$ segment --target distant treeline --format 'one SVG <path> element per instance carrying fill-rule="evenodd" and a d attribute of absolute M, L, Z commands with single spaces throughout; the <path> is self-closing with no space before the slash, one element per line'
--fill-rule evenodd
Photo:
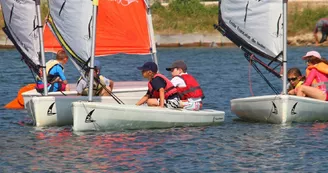
<path fill-rule="evenodd" d="M 155 33 L 160 34 L 175 34 L 182 33 L 180 34 L 193 33 L 216 33 L 217 31 L 213 29 L 213 24 L 216 24 L 218 21 L 218 6 L 216 5 L 205 6 L 200 3 L 200 0 L 170 0 L 169 6 L 165 7 L 161 5 L 160 0 L 154 0 L 152 7 L 153 22 Z M 328 13 L 327 6 L 309 7 L 302 8 L 302 10 L 297 8 L 297 6 L 293 7 L 289 4 L 288 21 L 288 31 L 290 35 L 300 34 L 313 31 L 316 21 L 323 17 L 328 17 Z M 43 3 L 41 7 L 42 7 L 42 13 L 43 19 L 48 12 L 48 8 L 46 3 Z M 3 27 L 3 19 L 1 14 L 0 22 Z"/>

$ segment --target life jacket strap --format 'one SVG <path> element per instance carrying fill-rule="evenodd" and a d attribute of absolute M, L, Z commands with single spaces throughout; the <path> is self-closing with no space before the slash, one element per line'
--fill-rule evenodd
<path fill-rule="evenodd" d="M 324 85 L 328 86 L 328 82 L 321 82 L 313 84 L 312 83 L 312 87 L 317 87 L 323 85 Z"/>

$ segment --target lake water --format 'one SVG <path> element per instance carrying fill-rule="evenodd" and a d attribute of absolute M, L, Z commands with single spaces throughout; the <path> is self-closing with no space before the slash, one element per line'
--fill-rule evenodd
<path fill-rule="evenodd" d="M 298 123 L 287 125 L 278 125 L 244 122 L 239 120 L 230 110 L 230 99 L 250 96 L 250 80 L 254 95 L 274 94 L 274 93 L 252 68 L 249 76 L 249 65 L 238 48 L 176 48 L 172 49 L 158 49 L 160 71 L 168 77 L 169 73 L 164 70 L 175 60 L 180 59 L 185 60 L 188 66 L 188 72 L 194 75 L 203 87 L 206 96 L 203 107 L 226 111 L 225 123 L 217 126 L 178 128 L 155 130 L 143 130 L 112 132 L 99 132 L 77 133 L 72 132 L 70 126 L 45 128 L 38 128 L 21 124 L 26 118 L 27 112 L 23 110 L 6 110 L 2 107 L 15 97 L 20 87 L 33 81 L 31 74 L 25 64 L 19 60 L 21 56 L 14 50 L 0 50 L 0 56 L 1 76 L 0 89 L 0 172 L 163 172 L 306 172 L 326 172 L 328 168 L 328 123 Z M 103 63 L 102 73 L 115 81 L 124 80 L 142 80 L 141 73 L 135 68 L 152 59 L 148 56 L 135 56 L 119 55 L 108 58 L 98 58 Z M 328 48 L 301 47 L 297 48 L 290 47 L 288 51 L 288 58 L 289 67 L 300 67 L 304 73 L 305 64 L 300 57 L 310 50 L 314 49 L 319 51 L 324 57 L 328 57 Z M 69 82 L 75 82 L 78 77 L 78 73 L 70 63 L 65 69 Z M 264 71 L 264 73 L 277 89 L 281 91 L 281 81 Z M 48 53 L 47 58 L 53 57 Z"/>

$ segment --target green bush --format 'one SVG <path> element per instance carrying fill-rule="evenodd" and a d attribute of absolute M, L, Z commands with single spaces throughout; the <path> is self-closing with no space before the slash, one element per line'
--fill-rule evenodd
<path fill-rule="evenodd" d="M 216 5 L 212 6 L 205 6 L 201 4 L 199 0 L 175 0 L 170 3 L 168 7 L 164 7 L 159 4 L 161 3 L 155 2 L 152 6 L 152 10 L 154 18 L 153 19 L 155 32 L 160 33 L 172 34 L 173 33 L 196 33 L 196 32 L 200 33 L 215 32 L 212 25 L 215 23 L 217 23 L 218 9 Z"/>
<path fill-rule="evenodd" d="M 169 5 L 169 10 L 183 16 L 199 16 L 200 14 L 204 14 L 204 13 L 206 10 L 206 8 L 201 4 L 199 0 L 173 0 Z"/>
<path fill-rule="evenodd" d="M 290 11 L 288 17 L 288 32 L 291 34 L 296 34 L 313 31 L 316 23 L 319 19 L 324 17 L 328 17 L 328 11 L 326 7 L 321 7 L 317 8 L 305 8 L 304 10 L 300 12 L 297 8 L 293 11 Z"/>

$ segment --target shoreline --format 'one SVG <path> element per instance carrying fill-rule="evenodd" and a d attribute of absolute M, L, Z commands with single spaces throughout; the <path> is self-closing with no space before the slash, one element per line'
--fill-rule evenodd
<path fill-rule="evenodd" d="M 165 48 L 172 47 L 211 47 L 215 48 L 224 47 L 232 47 L 237 46 L 227 38 L 223 36 L 218 32 L 217 34 L 214 33 L 208 34 L 159 34 L 155 35 L 156 45 L 158 48 L 167 47 Z M 313 33 L 304 34 L 293 36 L 288 37 L 288 41 L 287 41 L 289 46 L 314 46 L 314 42 Z M 0 49 L 13 49 L 15 48 L 9 39 L 2 38 L 0 41 Z M 328 46 L 328 41 L 327 41 L 320 45 L 323 46 Z"/>

